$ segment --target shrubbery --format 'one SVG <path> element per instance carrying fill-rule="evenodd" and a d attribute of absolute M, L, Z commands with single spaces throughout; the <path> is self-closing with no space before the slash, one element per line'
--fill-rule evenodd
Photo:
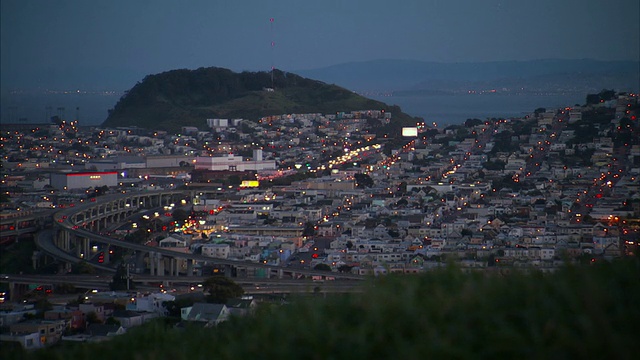
<path fill-rule="evenodd" d="M 634 260 L 581 267 L 568 267 L 551 274 L 498 273 L 480 272 L 467 274 L 453 268 L 438 270 L 419 276 L 390 276 L 373 279 L 364 285 L 361 293 L 300 299 L 283 306 L 265 306 L 253 317 L 233 319 L 213 329 L 194 329 L 178 330 L 165 327 L 160 323 L 133 330 L 128 334 L 105 343 L 39 351 L 31 354 L 34 358 L 51 359 L 114 359 L 219 359 L 283 358 L 292 359 L 343 359 L 508 358 L 573 358 L 626 359 L 635 358 L 637 333 L 640 322 L 640 262 Z"/>

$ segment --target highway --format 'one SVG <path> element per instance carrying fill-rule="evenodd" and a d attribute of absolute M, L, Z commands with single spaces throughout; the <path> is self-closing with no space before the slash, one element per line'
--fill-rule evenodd
<path fill-rule="evenodd" d="M 310 269 L 293 268 L 284 266 L 279 266 L 247 261 L 215 258 L 200 255 L 177 252 L 163 248 L 156 247 L 152 247 L 120 240 L 99 234 L 94 233 L 72 222 L 73 214 L 97 206 L 106 202 L 128 197 L 148 194 L 143 192 L 142 194 L 112 195 L 99 200 L 98 202 L 89 202 L 72 208 L 66 209 L 54 214 L 54 224 L 75 235 L 82 238 L 87 238 L 93 241 L 142 252 L 152 252 L 174 258 L 189 259 L 202 262 L 206 262 L 239 267 L 261 268 L 262 269 L 280 271 L 308 276 L 330 276 L 336 278 L 359 280 L 365 279 L 359 275 L 321 271 Z M 57 256 L 66 261 L 72 261 L 68 258 L 69 254 L 63 255 L 58 252 L 54 252 L 51 247 L 55 247 L 51 238 L 48 244 L 42 244 L 52 256 L 57 257 Z M 159 194 L 162 192 L 155 192 L 154 194 Z M 89 222 L 86 218 L 84 222 Z M 42 237 L 44 242 L 46 237 Z M 106 213 L 101 215 L 106 216 Z"/>
<path fill-rule="evenodd" d="M 56 246 L 53 241 L 54 230 L 48 229 L 40 232 L 36 235 L 35 240 L 36 246 L 41 250 L 49 255 L 61 260 L 75 264 L 86 260 L 74 256 L 64 251 Z M 90 265 L 99 270 L 113 273 L 117 270 L 108 266 L 97 264 L 90 263 Z"/>
<path fill-rule="evenodd" d="M 246 294 L 289 293 L 304 293 L 317 291 L 328 292 L 359 292 L 364 283 L 360 281 L 346 281 L 342 280 L 326 281 L 279 279 L 263 279 L 259 278 L 249 279 L 240 279 L 233 279 L 238 284 L 242 286 Z M 102 291 L 109 290 L 109 285 L 113 277 L 109 275 L 80 275 L 66 274 L 64 275 L 1 275 L 0 282 L 6 283 L 48 285 L 71 284 L 78 288 L 95 289 Z M 158 281 L 168 285 L 163 287 L 169 291 L 175 288 L 177 293 L 188 292 L 191 287 L 204 282 L 209 277 L 164 277 L 138 275 L 131 277 L 137 290 L 159 290 Z"/>

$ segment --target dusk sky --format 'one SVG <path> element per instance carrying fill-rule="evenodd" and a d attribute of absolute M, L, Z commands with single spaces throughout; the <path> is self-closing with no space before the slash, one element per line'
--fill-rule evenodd
<path fill-rule="evenodd" d="M 322 67 L 345 62 L 381 59 L 407 59 L 444 62 L 468 62 L 557 58 L 563 59 L 638 60 L 640 56 L 640 8 L 637 0 L 514 0 L 414 0 L 402 1 L 372 0 L 339 0 L 305 1 L 301 0 L 197 1 L 158 0 L 150 1 L 101 1 L 69 0 L 63 1 L 1 0 L 1 64 L 2 88 L 38 86 L 66 86 L 76 81 L 80 87 L 95 82 L 113 85 L 119 81 L 138 81 L 145 75 L 173 69 L 216 66 L 239 70 L 269 70 L 273 62 L 277 68 L 290 71 Z M 272 31 L 270 18 L 274 18 Z"/>

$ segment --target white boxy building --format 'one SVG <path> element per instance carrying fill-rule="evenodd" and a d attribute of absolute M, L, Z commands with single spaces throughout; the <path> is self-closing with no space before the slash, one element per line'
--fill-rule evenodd
<path fill-rule="evenodd" d="M 51 173 L 50 184 L 53 188 L 62 190 L 83 189 L 106 186 L 113 187 L 117 186 L 118 180 L 118 172 L 114 171 L 109 172 L 80 172 L 58 173 Z"/>

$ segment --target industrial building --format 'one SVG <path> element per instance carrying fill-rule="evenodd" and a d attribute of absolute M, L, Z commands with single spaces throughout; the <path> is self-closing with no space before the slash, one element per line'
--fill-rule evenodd
<path fill-rule="evenodd" d="M 80 172 L 58 173 L 51 173 L 50 184 L 53 188 L 62 190 L 83 189 L 106 186 L 113 187 L 117 186 L 118 180 L 118 173 L 114 171 L 112 172 Z"/>
<path fill-rule="evenodd" d="M 251 171 L 272 170 L 276 169 L 276 165 L 275 160 L 263 160 L 262 150 L 253 150 L 253 159 L 245 161 L 242 156 L 239 156 L 231 154 L 221 157 L 204 157 L 200 156 L 196 157 L 195 169 L 211 170 L 216 171 L 237 171 L 241 172 L 246 171 Z"/>

